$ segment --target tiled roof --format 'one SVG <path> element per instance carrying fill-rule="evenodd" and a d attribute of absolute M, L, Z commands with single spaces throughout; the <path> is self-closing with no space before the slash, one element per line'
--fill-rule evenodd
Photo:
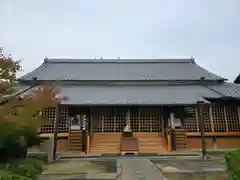
<path fill-rule="evenodd" d="M 240 73 L 234 81 L 234 83 L 239 84 L 240 84 Z"/>
<path fill-rule="evenodd" d="M 121 80 L 125 81 L 130 80 L 136 81 L 134 80 L 198 80 L 203 77 L 205 77 L 205 80 L 218 80 L 223 78 L 212 73 L 208 71 L 197 65 L 193 59 L 123 59 L 65 59 L 46 59 L 43 64 L 31 72 L 20 78 L 24 80 L 31 80 L 36 77 L 39 80 L 104 80 Z"/>
<path fill-rule="evenodd" d="M 68 97 L 68 101 L 64 102 L 64 104 L 95 105 L 182 105 L 187 104 L 185 105 L 195 104 L 199 101 L 204 101 L 207 103 L 209 102 L 205 99 L 216 99 L 225 97 L 229 97 L 240 98 L 240 85 L 235 84 L 231 83 L 221 83 L 217 85 L 155 85 L 88 85 L 69 85 L 57 84 L 60 91 L 59 96 L 64 96 Z M 29 88 L 29 86 L 21 86 L 21 89 Z"/>
<path fill-rule="evenodd" d="M 81 86 L 73 85 L 71 86 L 60 86 L 60 96 L 66 96 L 70 99 L 64 103 L 67 104 L 74 104 L 97 105 L 124 105 L 128 104 L 133 105 L 166 105 L 195 104 L 199 101 L 206 101 L 203 97 L 209 97 L 216 98 L 220 97 L 220 95 L 203 86 L 194 85 L 184 86 L 104 86 Z"/>
<path fill-rule="evenodd" d="M 34 86 L 26 85 L 22 85 L 17 83 L 13 85 L 14 86 L 10 88 L 11 93 L 10 91 L 10 93 L 5 95 L 2 97 L 1 96 L 1 100 L 0 103 L 4 102 L 10 98 L 16 96 L 24 94 L 25 92 L 29 92 L 27 91 L 29 90 Z"/>
<path fill-rule="evenodd" d="M 215 85 L 207 86 L 213 90 L 217 91 L 218 92 L 224 97 L 224 96 L 227 97 L 231 97 L 240 98 L 240 84 L 229 83 L 225 82 L 226 83 L 222 83 L 218 85 Z"/>

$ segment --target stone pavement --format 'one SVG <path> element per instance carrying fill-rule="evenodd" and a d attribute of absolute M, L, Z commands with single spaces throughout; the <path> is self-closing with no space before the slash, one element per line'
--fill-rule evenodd
<path fill-rule="evenodd" d="M 147 159 L 122 159 L 117 161 L 119 163 L 121 168 L 121 172 L 119 178 L 119 180 L 166 180 L 166 179 L 162 173 L 154 166 L 152 162 Z"/>
<path fill-rule="evenodd" d="M 117 174 L 115 173 L 81 173 L 77 174 L 71 173 L 67 173 L 63 174 L 43 174 L 38 177 L 38 180 L 89 180 L 115 180 L 117 176 Z"/>
<path fill-rule="evenodd" d="M 207 160 L 195 159 L 177 159 L 173 160 L 153 160 L 153 161 L 160 170 L 164 173 L 180 173 L 178 172 L 185 173 L 206 172 L 224 172 L 226 169 L 225 164 L 223 159 L 211 159 Z"/>
<path fill-rule="evenodd" d="M 202 160 L 198 157 L 189 157 L 183 156 L 175 157 L 171 156 L 145 157 L 138 157 L 133 156 L 128 157 L 104 157 L 72 158 L 60 159 L 56 162 L 47 166 L 48 167 L 40 177 L 39 179 L 45 180 L 46 179 L 50 180 L 83 179 L 114 180 L 135 180 L 166 180 L 164 175 L 170 179 L 169 175 L 179 176 L 179 178 L 186 179 L 181 177 L 187 173 L 192 175 L 196 175 L 198 173 L 204 173 L 204 177 L 208 175 L 212 172 L 215 172 L 215 174 L 224 173 L 225 167 L 224 163 L 224 159 L 220 158 L 216 158 L 212 159 Z"/>
<path fill-rule="evenodd" d="M 74 179 L 79 180 L 83 180 L 87 179 L 92 180 L 116 180 L 117 174 L 117 161 L 115 160 L 103 160 L 103 161 L 95 159 L 96 160 L 69 159 L 65 159 L 63 160 L 59 160 L 51 164 L 49 164 L 45 165 L 44 170 L 38 178 L 40 180 L 72 180 Z"/>

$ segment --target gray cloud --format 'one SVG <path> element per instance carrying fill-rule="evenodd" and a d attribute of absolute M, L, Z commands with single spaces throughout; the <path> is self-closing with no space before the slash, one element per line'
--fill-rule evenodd
<path fill-rule="evenodd" d="M 113 57 L 153 57 L 157 58 L 170 57 L 194 56 L 198 63 L 211 71 L 233 80 L 239 72 L 240 62 L 238 59 L 238 53 L 240 49 L 240 22 L 238 18 L 240 15 L 240 0 L 180 0 L 171 0 L 167 1 L 159 0 L 123 0 L 119 1 L 107 0 L 88 0 L 82 1 L 74 0 L 68 1 L 60 0 L 54 0 L 50 1 L 44 0 L 39 1 L 23 0 L 19 1 L 15 0 L 0 0 L 0 20 L 1 24 L 0 33 L 0 45 L 4 46 L 6 52 L 11 52 L 16 59 L 23 59 L 23 63 L 25 72 L 30 71 L 40 64 L 45 56 L 55 57 L 90 58 L 94 56 Z"/>

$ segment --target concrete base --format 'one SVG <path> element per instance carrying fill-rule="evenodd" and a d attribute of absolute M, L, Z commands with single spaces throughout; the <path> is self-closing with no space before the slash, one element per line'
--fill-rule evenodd
<path fill-rule="evenodd" d="M 128 154 L 133 154 L 137 156 L 138 154 L 138 152 L 136 151 L 122 151 L 121 154 L 121 156 Z"/>
<path fill-rule="evenodd" d="M 126 131 L 128 132 L 123 132 L 122 135 L 124 137 L 133 137 L 133 132 L 131 131 Z"/>

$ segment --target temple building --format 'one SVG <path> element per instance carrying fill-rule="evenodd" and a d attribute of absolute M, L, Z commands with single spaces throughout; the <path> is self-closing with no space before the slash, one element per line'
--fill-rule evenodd
<path fill-rule="evenodd" d="M 34 70 L 18 79 L 22 87 L 37 86 L 43 83 L 48 84 L 56 82 L 57 86 L 60 90 L 60 96 L 64 96 L 68 97 L 68 101 L 61 103 L 58 108 L 49 108 L 42 111 L 52 123 L 42 124 L 41 129 L 41 136 L 47 139 L 54 131 L 54 123 L 59 117 L 57 151 L 83 151 L 84 145 L 86 153 L 120 153 L 121 147 L 122 132 L 127 124 L 130 127 L 134 137 L 137 137 L 137 152 L 165 152 L 174 150 L 201 149 L 200 126 L 200 120 L 204 119 L 204 127 L 206 144 L 207 148 L 233 148 L 240 147 L 240 85 L 228 82 L 225 78 L 217 75 L 205 69 L 197 64 L 194 59 L 73 59 L 50 59 L 46 58 L 42 64 Z M 203 106 L 200 116 L 198 109 L 198 102 L 202 102 Z M 176 129 L 176 133 L 173 140 L 170 130 L 172 128 Z M 83 130 L 87 132 L 83 139 Z"/>
<path fill-rule="evenodd" d="M 240 84 L 240 73 L 234 81 L 234 83 L 239 84 Z"/>

